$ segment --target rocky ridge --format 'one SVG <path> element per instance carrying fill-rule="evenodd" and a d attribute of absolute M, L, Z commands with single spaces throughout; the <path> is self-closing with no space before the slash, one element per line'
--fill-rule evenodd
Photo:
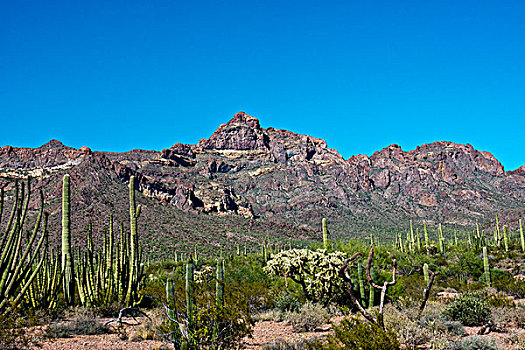
<path fill-rule="evenodd" d="M 76 150 L 54 140 L 36 149 L 15 148 L 8 146 L 0 148 L 0 177 L 9 183 L 13 178 L 31 175 L 43 183 L 50 182 L 68 172 L 81 183 L 86 183 L 81 192 L 87 198 L 97 193 L 105 193 L 108 186 L 123 186 L 132 174 L 138 178 L 138 190 L 145 196 L 169 208 L 186 212 L 244 217 L 253 220 L 291 224 L 301 228 L 317 230 L 322 217 L 328 217 L 334 232 L 341 235 L 405 225 L 409 219 L 467 226 L 477 221 L 487 222 L 498 213 L 514 218 L 522 215 L 525 207 L 525 166 L 507 173 L 498 160 L 489 153 L 475 150 L 472 146 L 440 141 L 423 145 L 407 152 L 397 145 L 391 145 L 369 156 L 357 155 L 345 160 L 336 150 L 328 148 L 324 140 L 283 130 L 261 127 L 258 119 L 240 111 L 227 123 L 220 126 L 213 135 L 195 145 L 176 144 L 159 152 L 137 150 L 124 153 L 93 152 L 86 147 Z M 83 200 L 85 206 L 96 206 L 93 201 Z M 54 196 L 60 195 L 56 179 Z"/>

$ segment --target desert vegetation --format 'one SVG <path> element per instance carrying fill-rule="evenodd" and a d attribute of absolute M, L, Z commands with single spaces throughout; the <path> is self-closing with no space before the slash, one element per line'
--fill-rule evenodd
<path fill-rule="evenodd" d="M 490 231 L 475 223 L 470 230 L 449 231 L 443 225 L 411 222 L 389 237 L 370 236 L 346 241 L 330 239 L 329 223 L 323 218 L 318 242 L 308 243 L 273 241 L 270 233 L 249 247 L 242 245 L 218 247 L 203 254 L 196 246 L 184 252 L 171 252 L 172 259 L 152 259 L 143 254 L 146 243 L 137 228 L 142 209 L 135 200 L 135 177 L 129 179 L 129 226 L 117 225 L 110 214 L 101 241 L 94 241 L 91 224 L 82 232 L 71 232 L 70 176 L 64 175 L 62 190 L 62 238 L 59 251 L 50 245 L 44 193 L 38 192 L 38 210 L 32 214 L 28 208 L 32 197 L 30 181 L 17 183 L 8 201 L 3 190 L 0 194 L 0 316 L 3 326 L 0 331 L 0 347 L 5 348 L 25 348 L 67 337 L 108 334 L 122 341 L 157 341 L 156 346 L 179 349 L 232 349 L 245 347 L 271 349 L 525 349 L 525 264 L 525 243 L 522 220 L 514 227 L 500 222 L 496 214 Z M 257 327 L 264 322 L 291 327 L 292 337 L 249 343 Z M 73 246 L 72 235 L 83 235 L 84 245 Z"/>

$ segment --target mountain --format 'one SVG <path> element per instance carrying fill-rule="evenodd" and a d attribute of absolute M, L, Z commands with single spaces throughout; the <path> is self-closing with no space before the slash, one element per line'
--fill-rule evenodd
<path fill-rule="evenodd" d="M 366 235 L 370 232 L 385 232 L 406 227 L 409 219 L 468 228 L 477 221 L 487 224 L 499 213 L 512 225 L 525 209 L 525 166 L 510 172 L 505 171 L 499 161 L 489 153 L 475 150 L 472 146 L 445 142 L 426 144 L 408 152 L 393 144 L 369 156 L 357 155 L 345 160 L 336 150 L 328 148 L 324 140 L 283 130 L 261 127 L 258 119 L 241 112 L 222 125 L 208 138 L 195 145 L 176 144 L 161 151 L 135 150 L 123 153 L 93 152 L 85 146 L 77 150 L 54 140 L 36 149 L 0 147 L 0 184 L 12 188 L 13 179 L 29 175 L 36 179 L 36 188 L 44 188 L 51 213 L 51 227 L 57 227 L 60 211 L 61 176 L 69 172 L 72 178 L 74 223 L 80 233 L 90 220 L 100 223 L 113 211 L 122 221 L 126 220 L 127 197 L 126 184 L 132 174 L 137 178 L 137 188 L 142 194 L 139 198 L 146 210 L 141 222 L 147 238 L 162 245 L 168 252 L 177 249 L 187 251 L 196 243 L 203 246 L 217 246 L 226 239 L 230 245 L 251 240 L 254 249 L 266 234 L 281 240 L 289 238 L 310 239 L 317 235 L 322 217 L 328 217 L 332 234 L 336 236 Z"/>

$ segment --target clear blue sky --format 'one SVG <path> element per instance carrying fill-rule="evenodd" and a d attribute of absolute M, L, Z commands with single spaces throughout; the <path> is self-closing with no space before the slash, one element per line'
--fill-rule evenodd
<path fill-rule="evenodd" d="M 95 150 L 122 151 L 138 148 L 160 150 L 178 142 L 194 144 L 207 136 L 241 110 L 260 119 L 262 126 L 281 128 L 325 139 L 346 158 L 354 154 L 370 154 L 395 142 L 407 150 L 421 144 L 441 140 L 472 144 L 475 148 L 492 152 L 509 171 L 525 164 L 525 1 L 420 1 L 389 1 L 357 0 L 333 1 L 186 1 L 17 1 L 0 2 L 0 145 L 37 147 L 54 137 L 75 148 L 85 145 Z"/>

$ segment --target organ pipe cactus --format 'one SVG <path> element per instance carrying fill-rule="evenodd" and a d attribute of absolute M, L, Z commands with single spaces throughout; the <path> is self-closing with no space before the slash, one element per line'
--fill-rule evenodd
<path fill-rule="evenodd" d="M 62 278 L 64 298 L 66 305 L 70 306 L 74 305 L 75 299 L 75 288 L 74 265 L 71 243 L 70 224 L 70 175 L 66 174 L 63 178 L 62 199 L 62 260 L 61 258 L 62 266 Z"/>
<path fill-rule="evenodd" d="M 134 176 L 130 180 L 130 231 L 124 230 L 124 224 L 120 223 L 120 238 L 117 242 L 114 231 L 114 217 L 110 213 L 109 220 L 109 228 L 103 230 L 103 242 L 101 250 L 95 249 L 93 242 L 93 230 L 91 222 L 88 226 L 86 239 L 87 243 L 86 251 L 82 252 L 78 247 L 77 261 L 75 265 L 76 283 L 80 301 L 82 305 L 89 306 L 108 304 L 115 302 L 132 306 L 137 300 L 139 287 L 143 277 L 143 267 L 141 263 L 141 253 L 138 248 L 137 218 L 140 214 L 140 206 L 135 206 Z"/>
<path fill-rule="evenodd" d="M 25 191 L 24 185 L 20 186 L 15 181 L 14 196 L 14 201 L 10 217 L 1 236 L 0 275 L 0 310 L 5 311 L 8 304 L 16 307 L 22 302 L 24 298 L 29 298 L 27 294 L 32 284 L 39 274 L 46 258 L 44 247 L 44 242 L 47 241 L 47 232 L 45 223 L 39 239 L 38 237 L 42 224 L 42 218 L 47 215 L 43 211 L 44 203 L 44 197 L 42 191 L 40 191 L 40 207 L 32 233 L 26 238 L 25 247 L 22 247 L 25 220 L 26 216 L 31 192 L 30 185 L 30 181 L 28 178 L 27 189 L 27 195 L 24 195 Z M 4 191 L 0 192 L 0 201 L 1 211 L 3 211 L 4 201 Z"/>

